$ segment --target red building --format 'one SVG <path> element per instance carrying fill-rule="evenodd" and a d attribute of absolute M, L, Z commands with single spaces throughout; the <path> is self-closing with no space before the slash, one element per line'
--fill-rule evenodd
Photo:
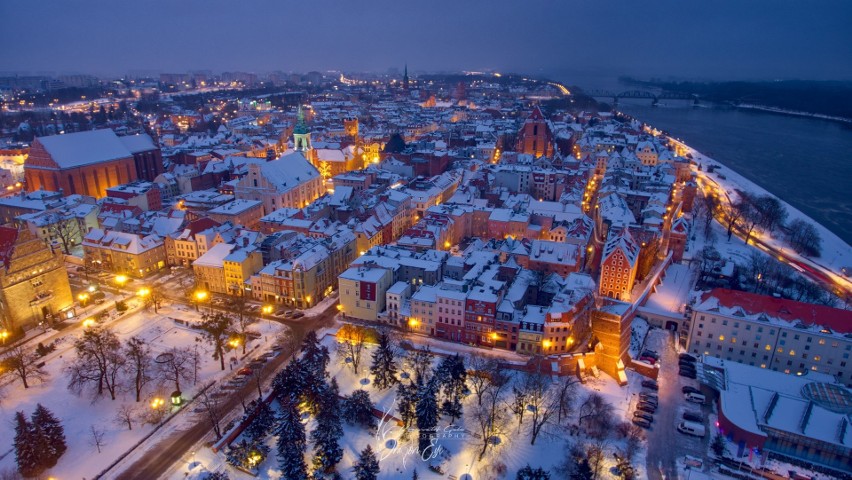
<path fill-rule="evenodd" d="M 529 116 L 525 121 L 518 134 L 517 147 L 517 151 L 526 154 L 530 154 L 536 157 L 544 156 L 549 157 L 553 156 L 553 134 L 550 128 L 549 123 L 537 105 Z"/>
<path fill-rule="evenodd" d="M 152 180 L 163 171 L 160 152 L 147 135 L 119 137 L 110 129 L 90 131 L 36 138 L 24 166 L 26 187 L 28 191 L 45 190 L 62 191 L 66 194 L 79 194 L 102 198 L 110 187 L 128 183 L 141 178 Z"/>

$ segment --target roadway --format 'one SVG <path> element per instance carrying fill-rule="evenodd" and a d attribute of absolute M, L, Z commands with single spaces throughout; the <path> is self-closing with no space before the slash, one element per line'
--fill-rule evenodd
<path fill-rule="evenodd" d="M 146 452 L 115 478 L 119 480 L 143 479 L 148 480 L 159 478 L 166 473 L 213 430 L 207 419 L 202 420 L 185 430 L 174 432 L 154 445 L 148 446 Z M 290 329 L 294 341 L 291 345 L 298 346 L 307 332 L 330 325 L 337 312 L 336 304 L 332 304 L 320 315 L 302 318 L 297 320 L 270 318 L 274 321 L 287 325 Z M 224 399 L 222 406 L 222 412 L 230 412 L 242 404 L 243 399 L 252 398 L 256 393 L 256 387 L 253 381 L 248 383 Z M 269 382 L 277 371 L 292 355 L 293 351 L 283 352 L 272 359 L 261 369 L 260 376 L 263 382 Z M 189 414 L 185 410 L 182 415 Z"/>
<path fill-rule="evenodd" d="M 765 241 L 758 232 L 752 232 L 749 242 L 756 247 L 780 261 L 789 265 L 803 275 L 838 296 L 842 299 L 852 297 L 852 282 L 826 267 L 804 257 L 793 251 L 783 248 L 779 248 Z M 698 179 L 706 182 L 699 182 L 699 186 L 707 185 L 720 201 L 724 203 L 723 208 L 718 209 L 715 216 L 718 222 L 727 229 L 727 216 L 725 212 L 731 208 L 732 202 L 727 191 L 713 179 L 706 175 L 700 173 Z M 749 232 L 736 224 L 732 233 L 744 241 Z M 705 195 L 708 193 L 702 188 Z"/>

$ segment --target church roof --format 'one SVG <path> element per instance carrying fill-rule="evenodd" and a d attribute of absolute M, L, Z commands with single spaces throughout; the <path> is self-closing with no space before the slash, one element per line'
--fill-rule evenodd
<path fill-rule="evenodd" d="M 96 130 L 43 137 L 35 139 L 50 155 L 54 162 L 61 168 L 70 168 L 125 158 L 132 157 L 132 153 L 125 144 L 111 129 Z"/>

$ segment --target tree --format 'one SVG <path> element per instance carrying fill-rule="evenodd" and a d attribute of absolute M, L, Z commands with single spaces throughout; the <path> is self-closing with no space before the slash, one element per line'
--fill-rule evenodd
<path fill-rule="evenodd" d="M 130 404 L 123 404 L 118 409 L 114 418 L 115 423 L 119 425 L 127 425 L 128 429 L 132 431 L 133 423 L 137 415 L 136 409 Z"/>
<path fill-rule="evenodd" d="M 255 408 L 255 417 L 248 426 L 245 431 L 245 435 L 250 439 L 255 440 L 262 441 L 266 436 L 275 424 L 275 418 L 274 413 L 269 404 L 259 399 Z"/>
<path fill-rule="evenodd" d="M 821 253 L 821 244 L 822 240 L 818 231 L 810 222 L 800 219 L 794 219 L 788 226 L 788 241 L 793 249 L 800 254 L 815 257 L 819 257 Z"/>
<path fill-rule="evenodd" d="M 226 455 L 226 461 L 230 465 L 252 471 L 261 463 L 263 462 L 268 455 L 270 449 L 266 444 L 257 439 L 244 439 L 230 447 Z"/>
<path fill-rule="evenodd" d="M 417 393 L 417 386 L 410 382 L 406 383 L 400 382 L 397 388 L 397 411 L 403 424 L 404 431 L 403 436 L 407 438 L 407 431 L 411 426 L 416 417 Z"/>
<path fill-rule="evenodd" d="M 732 236 L 735 226 L 737 226 L 743 215 L 747 210 L 748 208 L 744 202 L 742 201 L 736 203 L 732 203 L 727 210 L 727 233 L 729 242 Z"/>
<path fill-rule="evenodd" d="M 37 450 L 38 446 L 35 439 L 32 426 L 25 416 L 23 412 L 18 411 L 15 415 L 15 431 L 14 446 L 18 471 L 25 477 L 35 477 L 42 473 L 46 468 L 42 462 L 41 453 Z"/>
<path fill-rule="evenodd" d="M 743 198 L 733 206 L 739 211 L 741 220 L 744 224 L 747 233 L 745 239 L 745 243 L 748 244 L 754 228 L 758 223 L 760 218 L 759 213 L 756 208 L 751 195 L 747 193 L 742 193 Z"/>
<path fill-rule="evenodd" d="M 711 448 L 715 455 L 720 458 L 724 455 L 725 449 L 725 438 L 720 434 L 716 434 L 713 439 L 711 446 Z"/>
<path fill-rule="evenodd" d="M 432 367 L 432 363 L 434 356 L 431 352 L 429 346 L 425 346 L 422 350 L 415 349 L 410 351 L 406 358 L 406 370 L 412 370 L 414 374 L 413 378 L 415 379 L 420 378 L 423 382 L 427 382 L 429 380 L 428 375 L 431 371 Z"/>
<path fill-rule="evenodd" d="M 341 360 L 346 364 L 351 365 L 355 374 L 358 375 L 362 351 L 365 345 L 367 336 L 365 327 L 352 325 L 345 325 L 338 333 L 338 354 Z"/>
<path fill-rule="evenodd" d="M 422 454 L 431 444 L 438 421 L 437 385 L 434 379 L 424 384 L 419 385 L 417 396 L 416 411 L 417 427 L 419 431 L 418 444 L 418 451 Z"/>
<path fill-rule="evenodd" d="M 621 456 L 615 453 L 616 463 L 616 468 L 620 474 L 620 477 L 624 480 L 635 480 L 636 476 L 635 469 L 632 464 L 629 456 Z"/>
<path fill-rule="evenodd" d="M 125 367 L 126 371 L 132 378 L 136 396 L 136 402 L 140 402 L 141 398 L 141 393 L 145 385 L 153 379 L 152 372 L 152 361 L 150 345 L 141 337 L 134 336 L 129 339 L 125 345 L 124 350 L 124 355 L 127 360 Z"/>
<path fill-rule="evenodd" d="M 528 463 L 525 467 L 518 471 L 516 476 L 516 480 L 550 480 L 551 477 L 549 473 L 540 467 L 533 469 Z"/>
<path fill-rule="evenodd" d="M 175 391 L 181 391 L 181 380 L 188 381 L 193 380 L 193 375 L 196 370 L 193 366 L 198 355 L 191 347 L 173 347 L 158 358 L 157 369 L 157 375 L 161 382 L 173 382 L 175 386 Z"/>
<path fill-rule="evenodd" d="M 355 480 L 376 480 L 380 470 L 379 463 L 370 445 L 369 445 L 361 452 L 358 463 L 353 468 L 355 475 Z"/>
<path fill-rule="evenodd" d="M 67 217 L 57 212 L 55 212 L 46 219 L 50 222 L 47 226 L 47 232 L 50 238 L 55 238 L 59 240 L 65 255 L 70 255 L 70 248 L 73 247 L 75 239 L 81 236 L 79 226 L 76 220 L 73 216 Z"/>
<path fill-rule="evenodd" d="M 232 318 L 228 315 L 218 312 L 205 313 L 202 317 L 202 322 L 200 327 L 207 342 L 213 346 L 214 353 L 212 358 L 220 360 L 221 370 L 225 370 L 225 346 L 231 331 Z"/>
<path fill-rule="evenodd" d="M 90 440 L 90 445 L 96 446 L 98 453 L 101 453 L 101 447 L 105 445 L 103 438 L 105 432 L 101 429 L 95 426 L 96 425 L 91 425 L 90 430 L 92 437 Z"/>
<path fill-rule="evenodd" d="M 232 303 L 229 310 L 236 315 L 236 320 L 237 332 L 242 344 L 242 353 L 245 354 L 246 350 L 248 327 L 254 320 L 248 313 L 248 298 L 244 295 L 231 295 L 230 299 Z"/>
<path fill-rule="evenodd" d="M 78 394 L 89 384 L 96 384 L 95 395 L 100 396 L 104 394 L 104 388 L 108 391 L 112 400 L 115 400 L 120 378 L 119 373 L 123 368 L 126 361 L 122 354 L 120 341 L 114 332 L 108 328 L 96 326 L 84 331 L 82 337 L 75 341 L 75 348 L 78 356 L 67 368 L 69 375 L 69 389 Z"/>
<path fill-rule="evenodd" d="M 613 406 L 604 399 L 599 393 L 594 392 L 589 394 L 579 408 L 579 425 L 585 427 L 591 438 L 602 438 L 606 436 L 613 423 L 613 418 L 615 418 Z"/>
<path fill-rule="evenodd" d="M 340 417 L 339 392 L 336 380 L 332 378 L 330 383 L 326 388 L 320 400 L 319 410 L 316 419 L 316 428 L 311 432 L 311 437 L 314 442 L 314 449 L 315 453 L 313 463 L 316 471 L 322 473 L 330 473 L 341 459 L 344 451 L 338 443 L 343 434 Z"/>
<path fill-rule="evenodd" d="M 388 141 L 385 145 L 383 149 L 384 153 L 399 153 L 405 150 L 406 146 L 405 141 L 401 134 L 398 131 L 390 136 Z"/>
<path fill-rule="evenodd" d="M 39 363 L 36 355 L 30 352 L 21 344 L 18 344 L 8 348 L 0 364 L 0 369 L 18 377 L 21 381 L 25 389 L 29 387 L 30 382 L 34 380 L 42 382 L 48 377 L 48 374 Z"/>
<path fill-rule="evenodd" d="M 304 453 L 306 445 L 305 431 L 295 402 L 286 400 L 282 403 L 278 429 L 276 433 L 278 437 L 277 447 L 279 466 L 285 479 L 292 480 L 308 480 L 307 469 L 304 459 Z"/>
<path fill-rule="evenodd" d="M 759 213 L 759 226 L 767 232 L 771 233 L 775 231 L 779 226 L 783 224 L 788 215 L 788 213 L 779 199 L 771 195 L 762 195 L 755 200 L 756 208 Z"/>
<path fill-rule="evenodd" d="M 597 479 L 603 468 L 605 460 L 605 454 L 604 447 L 605 445 L 602 441 L 588 445 L 586 453 L 589 466 L 592 472 L 592 480 Z"/>
<path fill-rule="evenodd" d="M 200 405 L 203 409 L 213 429 L 217 439 L 221 439 L 222 435 L 220 424 L 222 417 L 226 413 L 219 397 L 207 393 L 207 390 L 204 390 L 199 393 L 198 400 Z"/>
<path fill-rule="evenodd" d="M 557 423 L 562 424 L 563 420 L 570 414 L 576 395 L 576 389 L 579 379 L 570 376 L 568 377 L 561 377 L 557 382 L 556 388 L 557 392 L 557 405 L 558 409 L 557 416 Z"/>
<path fill-rule="evenodd" d="M 525 389 L 525 385 L 523 383 L 512 387 L 512 398 L 510 406 L 511 410 L 516 416 L 518 428 L 518 432 L 520 432 L 520 428 L 523 422 L 524 415 L 527 409 L 528 401 L 528 394 Z"/>
<path fill-rule="evenodd" d="M 467 380 L 471 387 L 472 392 L 476 394 L 478 405 L 482 405 L 483 396 L 492 386 L 492 380 L 495 370 L 499 369 L 499 364 L 498 360 L 492 357 L 476 353 L 468 356 L 469 373 Z"/>
<path fill-rule="evenodd" d="M 531 413 L 531 424 L 530 428 L 531 438 L 530 444 L 534 445 L 537 437 L 541 432 L 543 427 L 551 422 L 552 418 L 559 410 L 561 398 L 557 390 L 553 385 L 548 376 L 542 372 L 543 362 L 539 361 L 535 372 L 524 374 L 524 387 L 523 389 L 526 393 L 526 397 Z"/>
<path fill-rule="evenodd" d="M 499 434 L 505 421 L 504 409 L 494 408 L 487 401 L 485 404 L 477 405 L 473 408 L 472 417 L 482 442 L 482 448 L 477 459 L 481 460 L 485 455 L 489 446 L 493 444 L 492 438 Z"/>
<path fill-rule="evenodd" d="M 465 391 L 467 374 L 464 363 L 464 357 L 457 354 L 452 356 L 444 357 L 437 369 L 436 374 L 436 378 L 443 395 L 442 408 L 443 412 L 451 417 L 451 423 L 462 415 L 461 397 Z"/>
<path fill-rule="evenodd" d="M 43 459 L 43 464 L 49 468 L 55 466 L 59 458 L 64 454 L 67 449 L 67 445 L 64 433 L 64 429 L 60 421 L 55 417 L 51 411 L 39 403 L 36 407 L 31 418 L 31 422 L 36 436 L 35 442 L 39 446 L 38 450 Z"/>
<path fill-rule="evenodd" d="M 373 414 L 373 404 L 367 391 L 363 390 L 354 390 L 352 394 L 344 398 L 342 404 L 342 419 L 351 425 L 358 425 L 370 429 L 375 428 L 376 424 L 376 418 Z"/>
<path fill-rule="evenodd" d="M 374 385 L 378 388 L 383 390 L 392 386 L 399 381 L 396 377 L 397 369 L 394 353 L 390 337 L 387 332 L 382 331 L 379 337 L 379 341 L 378 348 L 372 353 L 372 364 L 370 368 L 370 372 L 374 377 Z"/>

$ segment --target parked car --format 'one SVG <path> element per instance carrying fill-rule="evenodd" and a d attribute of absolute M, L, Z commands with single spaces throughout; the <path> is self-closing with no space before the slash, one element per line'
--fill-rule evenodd
<path fill-rule="evenodd" d="M 654 405 L 658 405 L 658 397 L 654 396 L 646 395 L 640 395 L 640 401 L 648 402 L 649 403 L 653 403 Z"/>
<path fill-rule="evenodd" d="M 687 353 L 681 353 L 679 356 L 679 360 L 686 360 L 692 362 L 698 361 L 697 360 L 697 358 Z"/>
<path fill-rule="evenodd" d="M 652 398 L 640 398 L 640 402 L 649 404 L 655 407 L 656 409 L 658 406 L 658 402 L 656 399 Z"/>
<path fill-rule="evenodd" d="M 647 356 L 643 356 L 639 358 L 640 361 L 648 363 L 652 365 L 654 365 L 657 361 L 658 360 L 653 357 Z"/>
<path fill-rule="evenodd" d="M 684 421 L 679 423 L 677 427 L 678 431 L 686 434 L 700 437 L 704 437 L 706 433 L 705 427 L 701 424 L 693 422 Z"/>
<path fill-rule="evenodd" d="M 640 402 L 635 409 L 649 413 L 655 413 L 656 409 L 656 406 L 647 402 Z"/>
<path fill-rule="evenodd" d="M 706 397 L 703 395 L 699 393 L 688 393 L 684 395 L 684 396 L 686 400 L 695 403 L 704 404 L 706 401 Z"/>
<path fill-rule="evenodd" d="M 695 370 L 684 369 L 680 369 L 678 373 L 679 375 L 687 378 L 694 379 L 698 376 L 697 375 Z"/>
<path fill-rule="evenodd" d="M 641 382 L 641 386 L 655 391 L 659 389 L 657 382 L 653 380 L 644 380 Z"/>
<path fill-rule="evenodd" d="M 659 355 L 656 351 L 648 350 L 647 349 L 642 351 L 640 357 L 645 356 L 651 357 L 657 360 L 659 360 Z"/>
<path fill-rule="evenodd" d="M 646 420 L 649 422 L 653 422 L 654 417 L 650 414 L 645 412 L 637 411 L 633 414 L 634 418 L 641 418 Z"/>
<path fill-rule="evenodd" d="M 700 393 L 700 389 L 690 386 L 684 386 L 682 389 L 682 393 L 686 394 L 689 393 Z"/>
<path fill-rule="evenodd" d="M 683 361 L 682 361 L 678 364 L 680 368 L 683 368 L 695 370 L 696 368 L 695 363 Z"/>
<path fill-rule="evenodd" d="M 244 367 L 237 372 L 239 376 L 240 375 L 251 375 L 252 373 L 252 369 L 248 367 Z"/>
<path fill-rule="evenodd" d="M 643 418 L 639 417 L 635 417 L 631 420 L 634 424 L 644 428 L 650 428 L 651 424 L 652 423 Z"/>
<path fill-rule="evenodd" d="M 297 319 L 303 317 L 304 317 L 305 314 L 303 312 L 299 311 L 295 311 L 292 316 L 293 319 Z"/>
<path fill-rule="evenodd" d="M 293 318 L 294 311 L 293 310 L 289 310 L 284 314 L 285 318 Z"/>
<path fill-rule="evenodd" d="M 682 416 L 684 420 L 700 423 L 703 422 L 704 417 L 700 412 L 692 411 L 688 410 L 684 411 Z"/>

